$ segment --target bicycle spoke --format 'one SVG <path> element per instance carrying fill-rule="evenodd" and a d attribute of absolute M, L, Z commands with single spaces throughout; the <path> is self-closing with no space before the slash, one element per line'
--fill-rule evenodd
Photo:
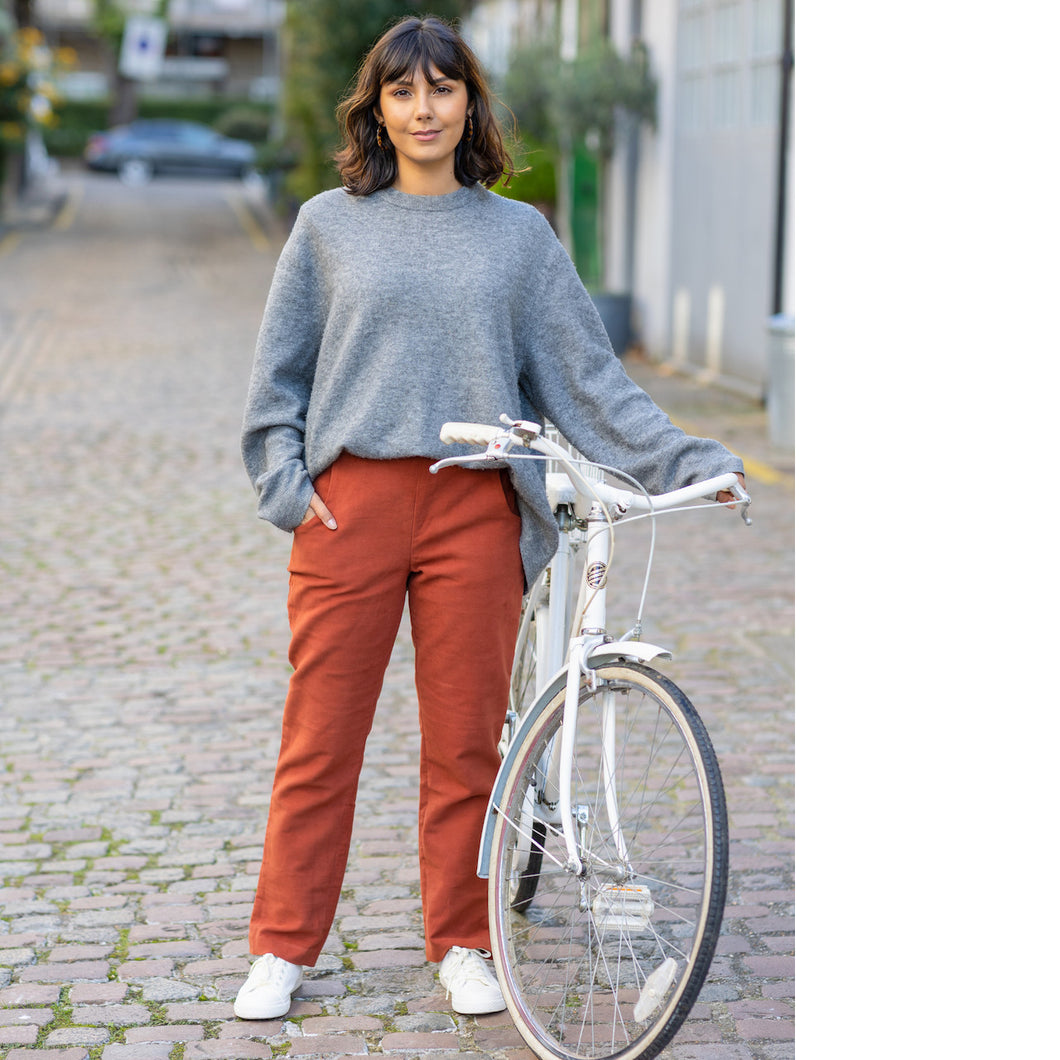
<path fill-rule="evenodd" d="M 498 811 L 503 820 L 523 838 L 527 839 L 539 849 L 544 857 L 548 857 L 558 867 L 562 868 L 565 863 L 556 858 L 545 846 L 534 843 L 533 834 L 533 818 L 529 826 L 502 810 Z M 558 835 L 561 840 L 562 834 L 554 830 L 551 834 Z"/>

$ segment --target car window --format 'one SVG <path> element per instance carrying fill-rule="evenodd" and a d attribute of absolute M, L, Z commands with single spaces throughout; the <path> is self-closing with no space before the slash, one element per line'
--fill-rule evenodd
<path fill-rule="evenodd" d="M 199 147 L 208 145 L 214 141 L 215 135 L 213 131 L 205 127 L 190 125 L 185 125 L 180 128 L 180 140 L 190 146 L 195 146 Z"/>
<path fill-rule="evenodd" d="M 134 123 L 130 127 L 131 132 L 138 138 L 155 141 L 168 140 L 173 138 L 173 127 L 167 123 L 143 122 L 145 123 Z"/>

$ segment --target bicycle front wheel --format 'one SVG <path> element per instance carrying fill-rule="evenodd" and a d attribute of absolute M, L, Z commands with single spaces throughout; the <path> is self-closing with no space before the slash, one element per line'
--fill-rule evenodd
<path fill-rule="evenodd" d="M 572 822 L 584 871 L 578 876 L 568 867 L 559 813 L 539 804 L 534 820 L 544 826 L 547 842 L 527 833 L 526 804 L 547 789 L 540 768 L 562 727 L 564 695 L 561 691 L 531 725 L 519 747 L 499 804 L 490 865 L 489 908 L 495 967 L 511 1015 L 526 1042 L 542 1058 L 650 1060 L 672 1039 L 700 993 L 720 932 L 727 880 L 728 844 L 725 802 L 720 770 L 704 724 L 684 694 L 671 681 L 646 666 L 632 663 L 605 666 L 596 672 L 596 687 L 582 686 L 573 761 Z M 513 881 L 525 877 L 527 842 L 541 855 L 533 903 L 512 903 Z"/>

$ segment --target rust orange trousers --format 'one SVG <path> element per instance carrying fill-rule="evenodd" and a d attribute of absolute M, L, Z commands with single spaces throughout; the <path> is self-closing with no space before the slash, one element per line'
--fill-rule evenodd
<path fill-rule="evenodd" d="M 489 794 L 499 765 L 497 746 L 503 722 L 523 586 L 519 544 L 520 520 L 507 471 L 451 468 L 431 476 L 427 459 L 367 460 L 344 453 L 314 484 L 339 525 L 333 532 L 315 518 L 295 531 L 290 564 L 291 674 L 250 935 L 252 954 L 272 953 L 292 963 L 314 965 L 331 929 L 346 869 L 364 749 L 407 596 L 415 654 L 415 676 L 421 727 L 419 857 L 427 960 L 440 961 L 452 945 L 489 948 L 486 883 L 476 875 L 478 846 Z"/>

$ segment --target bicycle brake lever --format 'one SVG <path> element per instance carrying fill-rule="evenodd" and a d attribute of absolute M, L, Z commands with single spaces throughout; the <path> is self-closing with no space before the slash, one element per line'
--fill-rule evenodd
<path fill-rule="evenodd" d="M 462 457 L 453 457 L 440 460 L 430 465 L 428 469 L 429 473 L 433 474 L 437 474 L 441 469 L 453 466 L 458 466 L 466 463 L 466 458 Z"/>
<path fill-rule="evenodd" d="M 510 433 L 518 437 L 524 446 L 529 447 L 531 442 L 537 439 L 542 434 L 542 426 L 531 421 L 521 420 L 513 420 L 504 413 L 499 418 L 504 425 L 510 428 Z"/>
<path fill-rule="evenodd" d="M 750 495 L 742 487 L 738 482 L 730 490 L 736 500 L 739 507 L 739 513 L 746 526 L 752 526 L 752 520 L 747 511 L 751 501 Z"/>

